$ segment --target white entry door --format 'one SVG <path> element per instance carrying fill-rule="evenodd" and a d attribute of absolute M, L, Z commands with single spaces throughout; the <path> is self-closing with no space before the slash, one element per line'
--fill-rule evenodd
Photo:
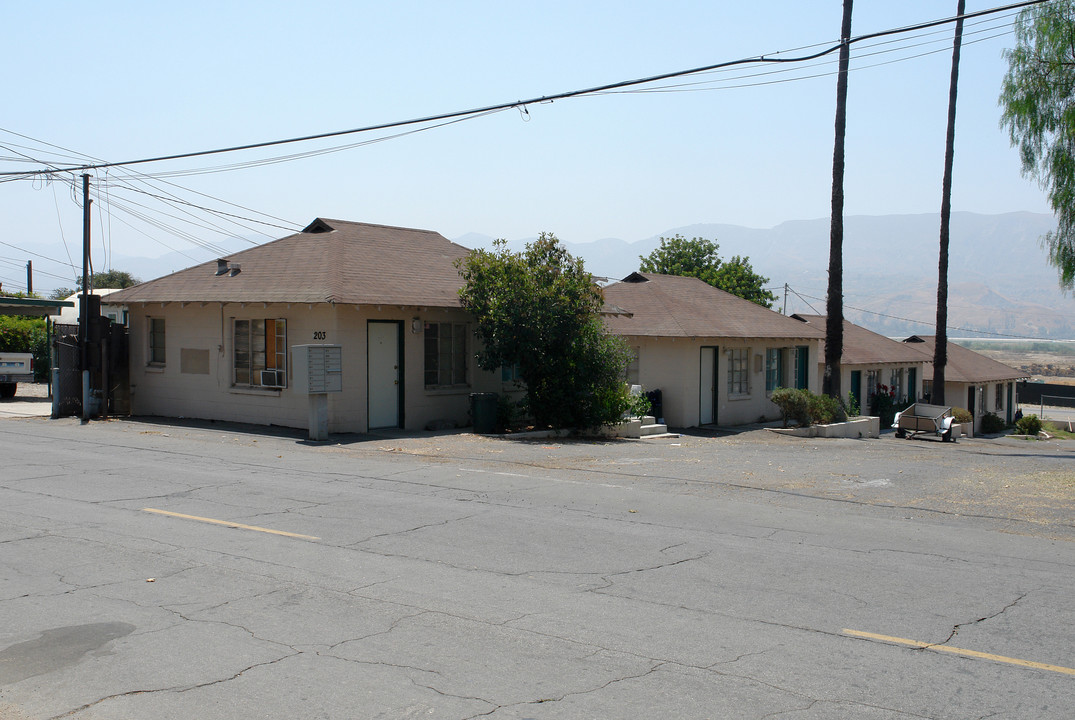
<path fill-rule="evenodd" d="M 716 413 L 716 360 L 717 356 L 715 347 L 701 347 L 700 376 L 700 410 L 699 425 L 715 424 L 717 420 Z"/>
<path fill-rule="evenodd" d="M 368 425 L 370 429 L 379 428 L 400 427 L 400 383 L 401 379 L 399 350 L 400 326 L 397 322 L 371 322 L 367 325 L 368 346 L 367 357 L 368 379 Z"/>

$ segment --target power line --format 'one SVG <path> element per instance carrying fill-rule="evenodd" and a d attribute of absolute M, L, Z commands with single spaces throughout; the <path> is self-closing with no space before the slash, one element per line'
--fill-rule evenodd
<path fill-rule="evenodd" d="M 457 119 L 466 119 L 492 112 L 578 97 L 638 86 L 730 67 L 752 64 L 796 64 L 816 59 L 838 51 L 844 45 L 842 41 L 807 55 L 785 58 L 762 55 L 754 57 L 716 63 L 691 69 L 664 73 L 642 78 L 621 81 L 584 89 L 570 91 L 523 100 L 510 101 L 473 109 L 456 111 L 350 129 L 200 151 L 172 154 L 132 160 L 59 168 L 64 172 L 76 172 L 198 157 L 305 142 L 315 140 Z M 848 45 L 884 37 L 927 29 L 955 22 L 957 17 L 942 19 L 868 34 L 848 39 Z M 986 16 L 1041 4 L 1050 0 L 1025 0 L 1027 1 L 962 15 L 963 20 Z M 27 171 L 0 172 L 0 176 L 15 175 L 26 177 Z M 55 173 L 54 168 L 29 173 L 38 175 Z"/>
<path fill-rule="evenodd" d="M 836 69 L 832 71 L 763 82 L 749 82 L 711 87 L 720 83 L 727 83 L 739 80 L 785 74 L 795 72 L 797 68 L 781 68 L 695 81 L 655 87 L 615 91 L 601 94 L 638 94 L 712 91 L 764 86 L 830 76 L 836 73 Z M 855 64 L 851 69 L 852 73 L 950 51 L 951 43 L 947 32 L 937 39 L 886 48 L 865 54 L 859 53 L 853 57 Z M 1006 18 L 999 23 L 994 17 L 987 21 L 981 21 L 978 25 L 994 23 L 990 26 L 965 35 L 981 34 L 1006 28 L 1001 32 L 963 43 L 967 45 L 975 44 L 1013 34 Z M 937 49 L 870 65 L 861 65 L 862 58 L 899 52 L 930 45 L 941 45 Z M 808 64 L 805 68 L 818 67 L 831 67 L 835 63 L 830 58 L 820 62 Z M 941 35 L 943 31 L 936 31 L 915 36 L 910 40 Z M 868 46 L 868 48 L 888 46 L 897 41 L 888 40 Z M 702 74 L 727 73 L 727 69 Z"/>
<path fill-rule="evenodd" d="M 1020 335 L 1015 335 L 955 326 L 946 325 L 947 330 L 956 330 L 1006 338 L 1028 340 L 1050 341 L 1055 339 Z M 844 308 L 882 317 L 888 319 L 892 319 L 930 327 L 934 326 L 934 322 L 917 320 L 874 311 L 844 304 Z M 803 298 L 808 297 L 815 300 L 822 301 L 826 299 L 807 295 L 801 295 L 793 290 L 791 291 L 809 306 L 809 303 Z M 815 309 L 815 314 L 820 315 L 824 313 L 818 313 Z"/>

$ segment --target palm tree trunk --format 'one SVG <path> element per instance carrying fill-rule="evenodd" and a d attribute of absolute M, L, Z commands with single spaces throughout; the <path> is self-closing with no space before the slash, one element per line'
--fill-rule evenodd
<path fill-rule="evenodd" d="M 843 12 L 837 93 L 831 210 L 829 270 L 827 298 L 827 310 L 825 352 L 825 363 L 822 393 L 837 398 L 841 397 L 841 374 L 840 361 L 842 354 L 843 338 L 842 247 L 843 243 L 844 171 L 845 167 L 844 152 L 846 129 L 846 107 L 852 12 L 853 0 L 843 0 Z"/>
<path fill-rule="evenodd" d="M 931 402 L 940 405 L 945 404 L 945 368 L 947 360 L 947 313 L 952 174 L 954 159 L 954 147 L 958 78 L 965 0 L 958 0 L 950 85 L 944 172 L 942 184 L 942 192 L 936 323 Z"/>

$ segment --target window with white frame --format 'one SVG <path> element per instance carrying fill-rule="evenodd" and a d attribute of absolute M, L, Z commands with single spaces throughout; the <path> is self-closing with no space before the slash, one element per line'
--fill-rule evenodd
<path fill-rule="evenodd" d="M 750 348 L 733 348 L 728 351 L 728 394 L 732 397 L 749 395 L 749 372 Z"/>
<path fill-rule="evenodd" d="M 155 366 L 164 366 L 166 359 L 165 330 L 165 318 L 150 317 L 148 320 L 148 364 Z"/>
<path fill-rule="evenodd" d="M 503 383 L 517 383 L 521 382 L 520 367 L 518 363 L 510 366 L 505 365 L 501 367 L 501 378 Z"/>
<path fill-rule="evenodd" d="M 924 398 L 931 400 L 932 398 L 932 393 L 933 383 L 932 379 L 926 379 L 924 378 L 922 382 L 922 394 Z"/>
<path fill-rule="evenodd" d="M 874 394 L 878 391 L 879 381 L 879 371 L 875 370 L 867 370 L 867 382 L 865 391 L 867 398 Z"/>
<path fill-rule="evenodd" d="M 438 387 L 466 385 L 468 381 L 467 374 L 467 327 L 465 323 L 432 323 L 426 322 L 424 328 L 425 347 L 424 358 L 425 387 Z"/>
<path fill-rule="evenodd" d="M 239 386 L 282 388 L 287 386 L 286 361 L 286 321 L 282 319 L 235 319 L 233 326 L 233 384 Z"/>
<path fill-rule="evenodd" d="M 891 370 L 889 387 L 894 396 L 898 400 L 903 398 L 903 380 L 904 370 L 901 368 Z"/>
<path fill-rule="evenodd" d="M 766 351 L 766 393 L 770 393 L 778 387 L 785 387 L 784 357 L 785 353 L 783 348 L 768 348 Z"/>
<path fill-rule="evenodd" d="M 1003 382 L 995 385 L 995 402 L 994 406 L 996 411 L 1002 411 L 1004 408 L 1004 402 L 1003 398 L 1004 386 Z"/>

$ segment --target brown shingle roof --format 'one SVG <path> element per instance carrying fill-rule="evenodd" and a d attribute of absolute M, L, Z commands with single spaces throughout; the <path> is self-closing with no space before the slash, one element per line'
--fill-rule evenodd
<path fill-rule="evenodd" d="M 713 287 L 698 278 L 655 274 L 634 273 L 623 281 L 604 287 L 605 301 L 631 313 L 631 317 L 615 316 L 604 318 L 610 332 L 627 336 L 733 338 L 782 338 L 813 339 L 823 337 L 823 333 L 808 325 Z"/>
<path fill-rule="evenodd" d="M 456 259 L 467 255 L 469 250 L 431 231 L 343 221 L 317 219 L 302 232 L 231 255 L 230 266 L 241 265 L 241 273 L 216 276 L 217 261 L 208 262 L 122 291 L 110 297 L 110 302 L 270 302 L 408 305 L 442 307 L 459 307 L 458 289 L 464 284 L 453 264 Z"/>
<path fill-rule="evenodd" d="M 843 322 L 843 347 L 840 361 L 842 365 L 881 365 L 893 363 L 914 363 L 921 362 L 925 359 L 919 349 L 902 342 L 896 341 L 845 320 Z M 795 314 L 791 317 L 800 319 L 825 333 L 826 315 Z M 823 360 L 825 344 L 823 339 L 819 356 Z"/>
<path fill-rule="evenodd" d="M 955 343 L 947 342 L 947 362 L 945 368 L 945 382 L 979 383 L 1008 381 L 1030 378 L 1029 374 L 1006 365 Z M 916 335 L 906 339 L 904 343 L 916 348 L 924 354 L 931 366 L 936 338 L 930 335 Z"/>

